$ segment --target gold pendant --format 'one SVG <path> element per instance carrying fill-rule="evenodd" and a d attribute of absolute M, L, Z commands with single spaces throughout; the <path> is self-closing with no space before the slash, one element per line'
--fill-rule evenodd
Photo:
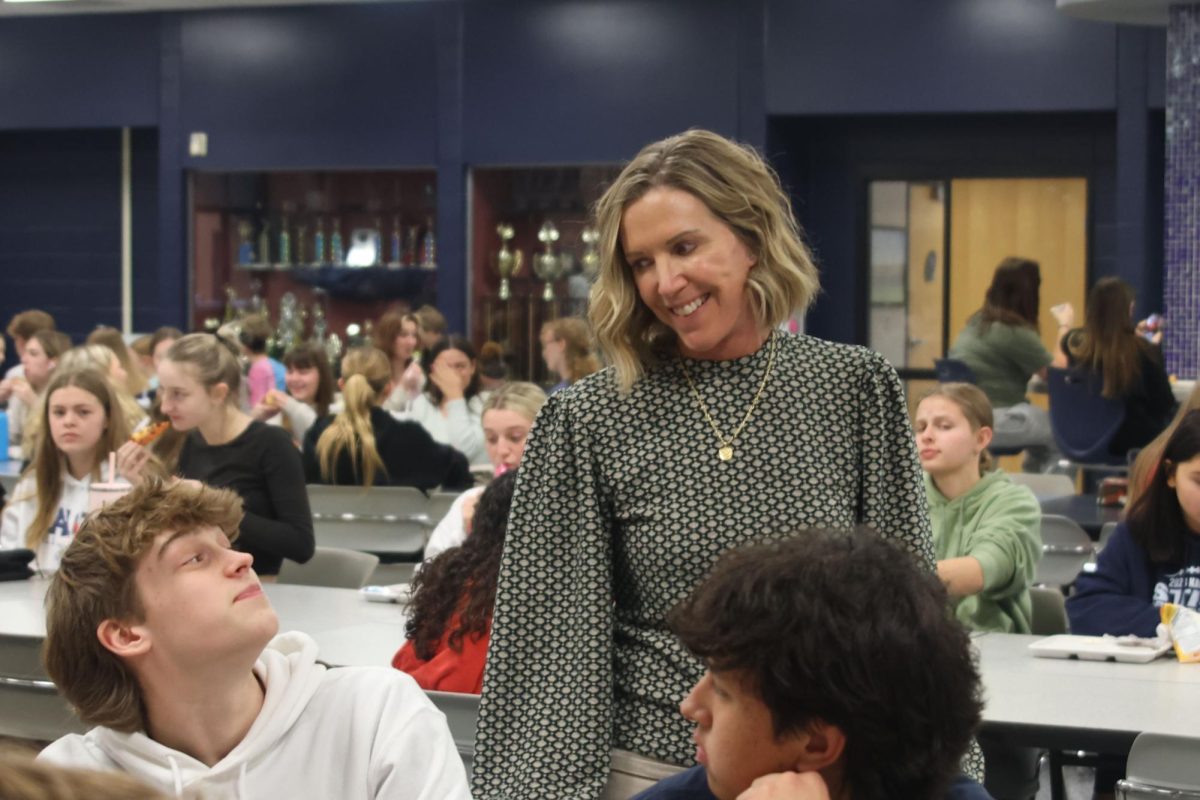
<path fill-rule="evenodd" d="M 720 460 L 724 462 L 727 462 L 731 460 L 733 456 L 733 447 L 727 445 L 720 448 L 718 452 Z"/>

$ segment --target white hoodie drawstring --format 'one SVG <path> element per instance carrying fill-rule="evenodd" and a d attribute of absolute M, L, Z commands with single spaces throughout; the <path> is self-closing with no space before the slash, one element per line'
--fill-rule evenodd
<path fill-rule="evenodd" d="M 240 769 L 237 787 L 237 798 L 248 798 L 249 796 L 245 789 L 245 781 L 248 764 L 243 762 Z"/>
<path fill-rule="evenodd" d="M 173 756 L 167 754 L 167 759 L 171 767 L 174 784 L 174 796 L 180 799 L 183 795 L 183 785 L 182 774 L 177 761 Z"/>

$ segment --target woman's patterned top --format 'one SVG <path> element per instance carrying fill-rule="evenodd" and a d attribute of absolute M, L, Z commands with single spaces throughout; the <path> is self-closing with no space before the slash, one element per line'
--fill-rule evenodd
<path fill-rule="evenodd" d="M 881 355 L 861 348 L 776 332 L 776 361 L 760 402 L 726 463 L 718 459 L 719 442 L 689 388 L 679 359 L 653 365 L 625 396 L 619 392 L 611 367 L 551 397 L 537 419 L 523 462 L 508 525 L 477 737 L 474 782 L 476 800 L 598 797 L 606 779 L 613 746 L 681 765 L 693 764 L 692 724 L 682 717 L 677 706 L 703 672 L 703 665 L 680 645 L 664 623 L 668 611 L 700 583 L 721 553 L 743 543 L 789 536 L 810 527 L 847 527 L 866 522 L 933 564 L 927 506 L 901 383 Z M 751 355 L 731 361 L 687 361 L 693 380 L 713 418 L 726 437 L 739 425 L 763 379 L 771 344 Z"/>

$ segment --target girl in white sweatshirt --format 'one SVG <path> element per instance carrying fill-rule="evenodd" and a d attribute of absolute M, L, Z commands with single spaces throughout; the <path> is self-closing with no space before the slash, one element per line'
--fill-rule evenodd
<path fill-rule="evenodd" d="M 15 488 L 12 499 L 4 509 L 0 529 L 0 549 L 27 548 L 36 551 L 36 568 L 43 572 L 56 571 L 63 552 L 72 540 L 88 509 L 88 494 L 91 483 L 99 480 L 101 463 L 129 439 L 130 432 L 109 379 L 94 368 L 72 371 L 56 371 L 46 388 L 46 400 L 42 405 L 41 430 L 50 432 L 40 437 L 29 467 Z"/>

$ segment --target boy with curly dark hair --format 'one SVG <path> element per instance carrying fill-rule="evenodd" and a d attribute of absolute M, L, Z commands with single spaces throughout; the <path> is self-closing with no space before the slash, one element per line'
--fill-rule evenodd
<path fill-rule="evenodd" d="M 982 788 L 958 774 L 980 716 L 979 681 L 970 650 L 968 632 L 948 614 L 944 589 L 930 571 L 868 529 L 849 532 L 808 531 L 783 541 L 740 548 L 724 555 L 705 582 L 673 612 L 669 624 L 687 648 L 706 662 L 707 671 L 679 708 L 695 725 L 697 767 L 663 781 L 638 796 L 638 800 L 817 798 L 864 800 L 988 797 Z"/>

